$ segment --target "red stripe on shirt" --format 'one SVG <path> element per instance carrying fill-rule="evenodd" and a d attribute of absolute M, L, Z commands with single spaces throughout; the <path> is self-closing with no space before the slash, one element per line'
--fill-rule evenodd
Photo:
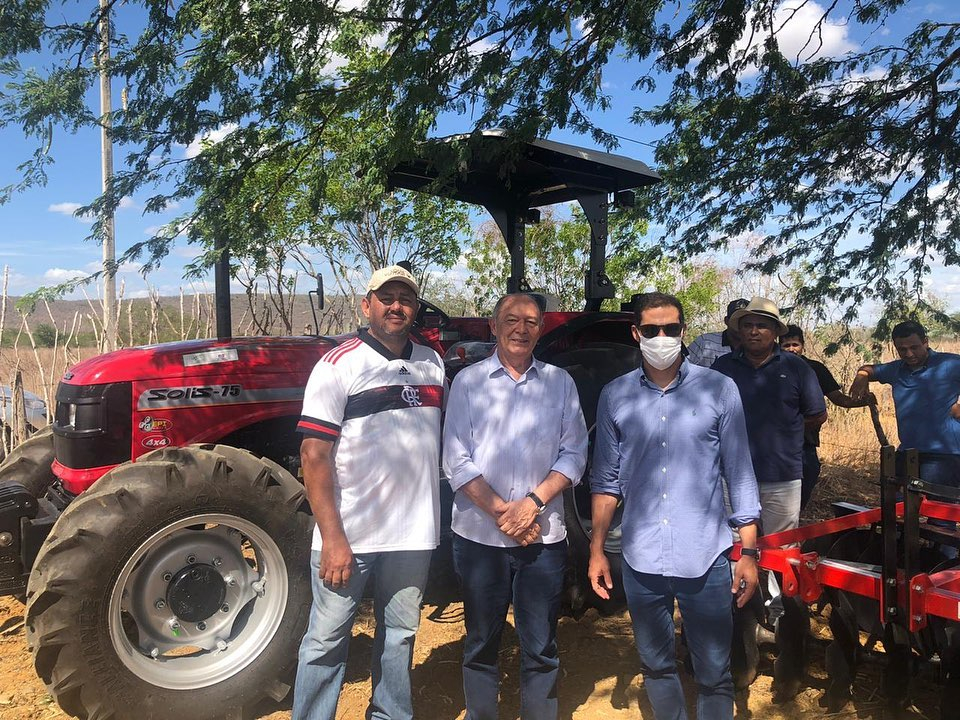
<path fill-rule="evenodd" d="M 357 348 L 361 343 L 360 338 L 355 338 L 338 347 L 333 349 L 323 356 L 322 360 L 335 365 L 340 359 L 351 351 Z"/>
<path fill-rule="evenodd" d="M 316 435 L 335 440 L 340 437 L 340 432 L 320 424 L 303 420 L 300 420 L 297 426 L 298 430 L 306 432 L 313 435 Z"/>

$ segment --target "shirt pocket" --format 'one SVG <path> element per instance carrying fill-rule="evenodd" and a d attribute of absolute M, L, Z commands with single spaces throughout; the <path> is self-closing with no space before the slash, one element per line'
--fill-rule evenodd
<path fill-rule="evenodd" d="M 558 405 L 546 405 L 536 410 L 537 422 L 534 432 L 535 442 L 535 452 L 537 459 L 546 464 L 547 471 L 551 467 L 559 455 L 563 412 L 563 408 Z"/>

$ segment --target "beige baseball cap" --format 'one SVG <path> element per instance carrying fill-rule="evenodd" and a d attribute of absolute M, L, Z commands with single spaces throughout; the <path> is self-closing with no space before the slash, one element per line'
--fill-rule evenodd
<path fill-rule="evenodd" d="M 405 269 L 397 265 L 392 265 L 376 270 L 372 275 L 367 286 L 367 291 L 372 292 L 377 290 L 387 283 L 393 281 L 400 282 L 406 285 L 419 295 L 419 287 L 417 282 L 413 275 Z"/>

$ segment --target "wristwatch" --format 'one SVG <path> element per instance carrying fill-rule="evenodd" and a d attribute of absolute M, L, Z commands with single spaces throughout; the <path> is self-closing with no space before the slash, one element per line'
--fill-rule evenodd
<path fill-rule="evenodd" d="M 546 504 L 537 496 L 535 492 L 531 491 L 532 492 L 527 493 L 526 497 L 531 499 L 537 507 L 537 516 L 541 515 L 546 509 Z"/>
<path fill-rule="evenodd" d="M 751 557 L 758 561 L 759 561 L 760 557 L 760 550 L 757 548 L 741 548 L 740 554 L 743 556 Z"/>

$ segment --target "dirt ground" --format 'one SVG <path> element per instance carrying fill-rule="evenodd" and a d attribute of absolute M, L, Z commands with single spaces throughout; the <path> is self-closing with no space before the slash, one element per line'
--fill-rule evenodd
<path fill-rule="evenodd" d="M 621 718 L 653 718 L 644 690 L 627 614 L 602 617 L 591 610 L 578 620 L 568 617 L 561 618 L 559 633 L 562 678 L 560 688 L 561 717 L 583 720 L 613 720 Z M 854 698 L 839 713 L 830 713 L 820 704 L 827 682 L 823 654 L 830 636 L 824 618 L 814 615 L 809 671 L 806 686 L 794 700 L 776 705 L 771 692 L 774 646 L 763 644 L 760 675 L 753 685 L 737 697 L 737 717 L 764 720 L 812 718 L 893 718 L 878 690 L 883 665 L 881 652 L 866 656 L 854 686 Z M 464 630 L 461 604 L 425 605 L 414 658 L 413 680 L 416 716 L 425 720 L 456 720 L 464 717 L 464 704 L 460 680 L 460 663 Z M 42 720 L 65 717 L 34 673 L 23 630 L 23 605 L 11 598 L 0 598 L 0 720 Z M 366 611 L 356 623 L 347 680 L 341 695 L 338 718 L 351 720 L 363 717 L 370 691 L 369 655 L 373 632 L 371 615 Z M 513 631 L 508 631 L 501 653 L 503 680 L 501 719 L 512 720 L 518 717 L 518 649 Z M 914 679 L 913 705 L 896 718 L 934 718 L 939 716 L 935 667 L 922 666 Z M 842 487 L 847 498 L 872 503 L 870 483 L 856 487 L 849 479 L 827 471 L 823 489 L 835 492 Z M 282 706 L 264 707 L 258 716 L 270 720 L 289 719 L 289 698 Z M 694 698 L 692 677 L 683 673 L 692 718 Z M 810 519 L 829 513 L 826 497 L 813 507 Z"/>

